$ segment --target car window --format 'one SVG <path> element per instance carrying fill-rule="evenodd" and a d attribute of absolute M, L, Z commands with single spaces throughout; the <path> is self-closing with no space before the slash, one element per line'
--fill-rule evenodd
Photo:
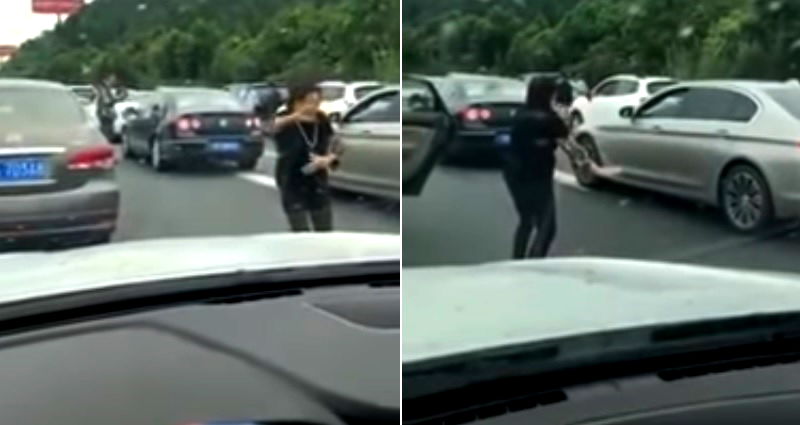
<path fill-rule="evenodd" d="M 609 96 L 614 95 L 617 91 L 620 82 L 615 80 L 613 81 L 609 81 L 599 86 L 595 91 L 594 95 L 600 97 L 605 96 Z"/>
<path fill-rule="evenodd" d="M 381 88 L 383 86 L 379 85 L 371 85 L 369 86 L 363 86 L 359 87 L 354 90 L 354 94 L 356 99 L 359 100 L 366 96 L 366 95 L 375 91 Z"/>
<path fill-rule="evenodd" d="M 738 93 L 728 90 L 713 88 L 692 89 L 683 106 L 683 110 L 681 114 L 683 118 L 703 120 L 734 121 L 746 122 L 750 120 L 757 110 L 757 105 L 747 97 Z"/>
<path fill-rule="evenodd" d="M 654 94 L 663 89 L 673 85 L 675 84 L 675 82 L 669 81 L 661 81 L 657 82 L 653 82 L 649 83 L 648 82 L 647 89 L 648 94 Z"/>
<path fill-rule="evenodd" d="M 326 101 L 334 101 L 343 98 L 345 95 L 345 86 L 325 85 L 321 85 L 320 87 L 322 99 Z"/>
<path fill-rule="evenodd" d="M 400 122 L 400 96 L 399 92 L 395 91 L 387 94 L 377 96 L 356 107 L 353 111 L 345 120 L 347 122 Z"/>
<path fill-rule="evenodd" d="M 404 80 L 402 84 L 403 88 L 402 93 L 402 108 L 403 112 L 431 112 L 435 111 L 435 100 L 433 94 L 428 86 L 418 81 L 412 80 Z"/>
<path fill-rule="evenodd" d="M 636 81 L 628 80 L 623 80 L 618 83 L 615 90 L 613 94 L 616 95 L 627 95 L 636 93 L 638 91 L 640 82 Z"/>
<path fill-rule="evenodd" d="M 183 93 L 175 96 L 175 105 L 178 110 L 190 109 L 195 107 L 214 108 L 229 111 L 238 111 L 243 108 L 237 100 L 226 93 Z"/>
<path fill-rule="evenodd" d="M 74 127 L 82 125 L 86 122 L 86 117 L 76 96 L 67 90 L 24 88 L 13 88 L 9 89 L 0 89 L 0 135 L 7 136 L 15 131 L 22 132 L 33 130 L 41 127 L 42 123 L 46 123 L 51 127 Z M 0 144 L 6 144 L 7 138 L 0 140 Z"/>
<path fill-rule="evenodd" d="M 785 110 L 797 119 L 800 119 L 800 88 L 796 87 L 786 87 L 788 88 L 770 89 L 765 90 L 766 94 L 777 103 Z"/>
<path fill-rule="evenodd" d="M 637 113 L 637 117 L 642 118 L 677 118 L 681 117 L 683 106 L 689 92 L 689 89 L 680 89 L 666 93 L 655 98 L 646 103 Z"/>

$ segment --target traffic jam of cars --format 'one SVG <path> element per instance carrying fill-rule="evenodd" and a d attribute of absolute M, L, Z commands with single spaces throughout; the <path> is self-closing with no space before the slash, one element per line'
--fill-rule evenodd
<path fill-rule="evenodd" d="M 129 90 L 112 107 L 112 125 L 103 130 L 98 115 L 98 94 L 93 86 L 8 78 L 0 80 L 0 136 L 3 142 L 0 151 L 0 240 L 12 246 L 61 247 L 109 242 L 113 238 L 121 211 L 121 189 L 115 170 L 124 161 L 145 165 L 151 172 L 180 174 L 182 170 L 196 168 L 226 170 L 256 174 L 269 173 L 258 167 L 273 162 L 276 155 L 264 118 L 263 100 L 268 93 L 275 94 L 272 113 L 285 105 L 288 93 L 286 86 L 271 83 L 233 84 L 223 88 L 193 87 L 157 87 L 151 90 Z M 331 186 L 339 191 L 397 205 L 400 197 L 400 86 L 367 81 L 350 83 L 330 81 L 319 83 L 323 100 L 321 109 L 329 116 L 348 158 L 331 175 Z"/>
<path fill-rule="evenodd" d="M 571 129 L 569 162 L 577 182 L 584 189 L 601 189 L 607 181 L 716 207 L 733 230 L 746 233 L 761 230 L 774 221 L 800 217 L 800 184 L 797 134 L 800 134 L 800 83 L 795 80 L 781 81 L 719 80 L 682 81 L 664 76 L 614 75 L 601 81 L 589 91 L 581 80 L 570 81 L 575 98 L 563 116 Z M 526 79 L 537 74 L 525 74 L 522 78 L 452 73 L 442 76 L 412 76 L 413 80 L 427 83 L 441 100 L 441 110 L 433 111 L 431 101 L 418 93 L 405 93 L 404 114 L 435 112 L 445 117 L 450 127 L 441 148 L 445 162 L 465 162 L 501 156 L 509 144 L 511 119 L 525 101 Z"/>

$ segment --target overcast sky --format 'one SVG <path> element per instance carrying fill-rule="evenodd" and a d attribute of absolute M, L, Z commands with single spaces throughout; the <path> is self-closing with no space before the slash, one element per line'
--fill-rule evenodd
<path fill-rule="evenodd" d="M 56 15 L 45 15 L 32 13 L 32 9 L 31 0 L 0 0 L 0 45 L 18 45 L 30 38 L 36 37 L 44 31 L 53 27 L 57 21 Z"/>

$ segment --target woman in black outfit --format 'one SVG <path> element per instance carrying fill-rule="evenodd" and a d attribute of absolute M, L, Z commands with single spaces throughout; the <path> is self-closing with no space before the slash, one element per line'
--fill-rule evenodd
<path fill-rule="evenodd" d="M 556 228 L 556 217 L 553 181 L 555 165 L 555 151 L 558 145 L 558 140 L 568 136 L 568 128 L 553 109 L 552 104 L 556 87 L 555 80 L 544 78 L 534 78 L 528 85 L 526 107 L 518 111 L 511 131 L 511 144 L 504 170 L 504 177 L 520 219 L 514 238 L 513 259 L 545 257 L 555 236 Z M 535 239 L 531 242 L 531 234 L 536 229 Z"/>
<path fill-rule="evenodd" d="M 328 182 L 328 174 L 338 163 L 338 153 L 335 148 L 335 135 L 329 120 L 319 108 L 321 100 L 321 91 L 315 84 L 297 85 L 291 88 L 286 111 L 277 116 L 273 125 L 278 154 L 276 166 L 276 179 L 281 195 L 282 205 L 287 217 L 292 231 L 331 231 L 333 227 L 333 219 Z"/>

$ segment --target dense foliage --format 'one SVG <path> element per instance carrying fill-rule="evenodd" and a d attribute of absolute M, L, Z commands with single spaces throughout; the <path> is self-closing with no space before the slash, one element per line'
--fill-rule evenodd
<path fill-rule="evenodd" d="M 95 0 L 86 9 L 40 37 L 25 43 L 18 54 L 1 71 L 5 75 L 45 78 L 73 82 L 85 82 L 111 71 L 116 72 L 131 85 L 146 86 L 162 83 L 198 82 L 219 84 L 237 81 L 292 78 L 301 75 L 325 78 L 372 78 L 386 80 L 399 80 L 400 56 L 400 6 L 398 0 Z"/>
<path fill-rule="evenodd" d="M 434 2 L 423 0 L 404 0 L 403 13 L 404 69 L 408 71 L 438 73 L 452 70 L 493 72 L 506 74 L 563 69 L 582 76 L 591 82 L 615 73 L 667 74 L 683 78 L 734 77 L 770 79 L 796 77 L 800 71 L 800 2 L 787 0 L 455 0 L 446 2 Z M 443 3 L 457 6 L 444 8 Z"/>

